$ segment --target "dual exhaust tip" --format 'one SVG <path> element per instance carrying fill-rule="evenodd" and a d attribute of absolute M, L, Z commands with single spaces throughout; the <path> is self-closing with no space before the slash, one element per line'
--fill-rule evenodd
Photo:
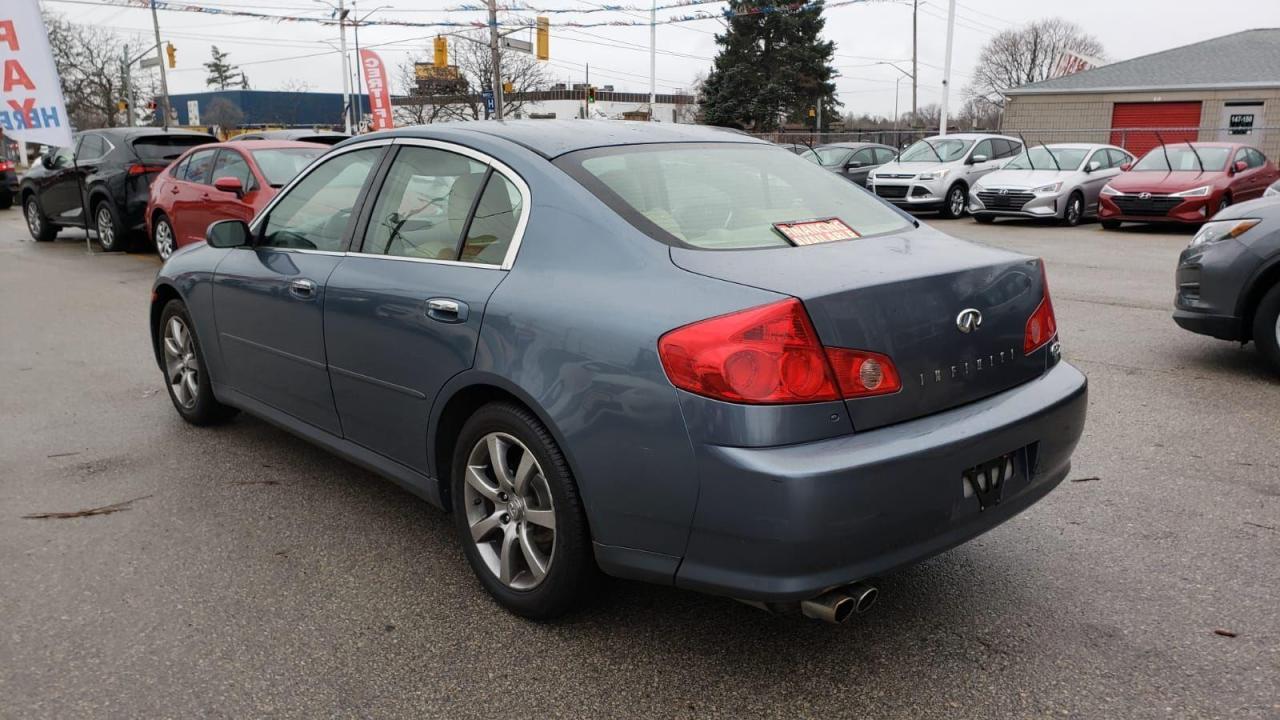
<path fill-rule="evenodd" d="M 842 624 L 855 615 L 859 615 L 868 611 L 875 605 L 878 595 L 878 588 L 866 583 L 860 582 L 849 586 L 830 591 L 817 597 L 800 602 L 801 613 L 806 617 L 833 624 Z"/>

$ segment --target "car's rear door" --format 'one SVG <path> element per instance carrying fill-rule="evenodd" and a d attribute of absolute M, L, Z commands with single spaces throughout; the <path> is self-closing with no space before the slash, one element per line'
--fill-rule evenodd
<path fill-rule="evenodd" d="M 359 234 L 363 243 L 330 276 L 326 290 L 324 330 L 333 394 L 346 438 L 420 472 L 427 473 L 427 425 L 433 400 L 448 379 L 472 366 L 485 305 L 510 266 L 528 207 L 528 188 L 515 173 L 475 151 L 436 142 L 405 140 L 389 165 Z"/>
<path fill-rule="evenodd" d="M 202 206 L 203 197 L 208 189 L 213 166 L 217 153 L 216 147 L 195 151 L 178 169 L 181 173 L 175 173 L 173 181 L 165 192 L 169 193 L 169 203 L 172 215 L 171 222 L 180 246 L 204 240 L 206 225 L 203 221 L 206 212 Z"/>
<path fill-rule="evenodd" d="M 282 193 L 252 228 L 255 245 L 230 251 L 216 269 L 213 287 L 213 303 L 220 350 L 226 371 L 223 381 L 250 398 L 334 435 L 342 434 L 329 381 L 322 317 L 329 275 L 344 259 L 359 200 L 386 148 L 387 141 L 373 141 L 336 152 L 310 169 Z"/>

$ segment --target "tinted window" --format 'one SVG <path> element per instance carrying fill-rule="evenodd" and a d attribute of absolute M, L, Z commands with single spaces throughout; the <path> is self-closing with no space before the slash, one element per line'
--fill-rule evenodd
<path fill-rule="evenodd" d="M 355 203 L 366 180 L 383 153 L 381 146 L 342 153 L 322 163 L 294 186 L 276 203 L 265 221 L 261 245 L 276 247 L 340 251 Z"/>
<path fill-rule="evenodd" d="M 140 159 L 144 161 L 172 161 L 193 146 L 215 142 L 217 138 L 194 135 L 161 135 L 142 136 L 133 140 L 132 146 Z"/>
<path fill-rule="evenodd" d="M 853 184 L 801 158 L 762 145 L 724 144 L 683 146 L 661 145 L 633 145 L 571 154 L 556 162 L 581 177 L 585 185 L 640 228 L 658 239 L 706 249 L 728 249 L 790 245 L 774 228 L 774 223 L 837 217 L 863 236 L 903 230 L 908 224 L 897 212 Z"/>
<path fill-rule="evenodd" d="M 107 141 L 99 135 L 90 134 L 83 137 L 76 153 L 76 159 L 78 162 L 83 161 L 92 161 L 100 159 L 110 150 Z"/>
<path fill-rule="evenodd" d="M 195 183 L 210 184 L 210 175 L 217 150 L 212 148 L 193 153 L 188 159 L 185 165 L 185 172 L 179 179 Z"/>
<path fill-rule="evenodd" d="M 349 137 L 341 134 L 322 134 L 311 136 L 303 136 L 295 138 L 297 141 L 317 143 L 325 145 L 335 145 Z"/>
<path fill-rule="evenodd" d="M 491 174 L 473 216 L 460 257 L 461 261 L 498 265 L 502 263 L 513 239 L 522 210 L 522 197 L 515 185 L 497 172 Z"/>
<path fill-rule="evenodd" d="M 456 260 L 467 219 L 484 182 L 487 166 L 465 156 L 432 148 L 404 147 L 398 153 L 378 195 L 362 247 L 362 252 L 425 259 Z"/>
<path fill-rule="evenodd" d="M 239 179 L 243 188 L 247 190 L 253 186 L 253 176 L 247 163 L 241 154 L 232 150 L 223 150 L 218 155 L 210 182 L 211 184 L 220 178 L 229 177 Z"/>
<path fill-rule="evenodd" d="M 991 139 L 995 158 L 1002 158 L 1011 156 L 1011 146 L 1009 142 L 1002 139 Z"/>
<path fill-rule="evenodd" d="M 290 148 L 282 149 L 252 150 L 251 154 L 268 184 L 274 187 L 282 187 L 295 177 L 314 160 L 325 152 L 324 148 Z"/>

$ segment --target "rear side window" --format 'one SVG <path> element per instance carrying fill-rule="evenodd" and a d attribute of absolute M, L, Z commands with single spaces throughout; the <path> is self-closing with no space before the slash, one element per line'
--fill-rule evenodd
<path fill-rule="evenodd" d="M 501 265 L 513 240 L 522 209 L 522 197 L 518 189 L 501 174 L 495 172 L 490 175 L 470 223 L 460 257 L 461 261 L 495 265 Z"/>
<path fill-rule="evenodd" d="M 406 147 L 400 149 L 381 188 L 371 216 L 362 249 L 365 253 L 422 259 L 456 260 L 468 218 L 483 187 L 487 166 L 468 157 L 434 148 Z"/>
<path fill-rule="evenodd" d="M 902 215 L 855 185 L 813 163 L 765 145 L 730 143 L 632 145 L 573 152 L 555 162 L 639 229 L 662 242 L 704 249 L 736 249 L 790 245 L 773 224 L 837 217 L 863 237 L 900 231 L 910 226 Z"/>
<path fill-rule="evenodd" d="M 98 135 L 90 134 L 84 136 L 76 152 L 76 158 L 77 162 L 86 162 L 99 160 L 109 152 L 110 147 L 105 139 Z"/>
<path fill-rule="evenodd" d="M 169 162 L 175 159 L 191 147 L 216 141 L 216 138 L 193 135 L 174 135 L 158 134 L 144 136 L 136 138 L 132 141 L 132 147 L 140 159 L 145 162 Z"/>

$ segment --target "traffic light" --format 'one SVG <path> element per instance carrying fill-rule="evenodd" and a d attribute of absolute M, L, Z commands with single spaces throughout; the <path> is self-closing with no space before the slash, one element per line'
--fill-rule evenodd
<path fill-rule="evenodd" d="M 511 82 L 503 82 L 502 88 L 504 93 L 509 94 L 514 93 L 514 84 Z"/>
<path fill-rule="evenodd" d="M 437 36 L 434 41 L 434 65 L 437 67 L 444 67 L 448 65 L 448 46 L 447 39 L 443 36 Z"/>
<path fill-rule="evenodd" d="M 596 88 L 593 86 L 588 86 L 587 91 L 587 103 L 596 103 Z"/>
<path fill-rule="evenodd" d="M 176 48 L 170 43 L 166 43 L 166 47 L 165 49 L 169 68 L 172 69 L 176 67 Z"/>
<path fill-rule="evenodd" d="M 117 101 L 117 106 L 118 110 L 123 112 L 128 110 L 129 106 L 127 101 L 123 99 Z"/>
<path fill-rule="evenodd" d="M 536 52 L 535 56 L 537 60 L 549 60 L 549 19 L 545 16 L 539 16 L 536 20 Z"/>

